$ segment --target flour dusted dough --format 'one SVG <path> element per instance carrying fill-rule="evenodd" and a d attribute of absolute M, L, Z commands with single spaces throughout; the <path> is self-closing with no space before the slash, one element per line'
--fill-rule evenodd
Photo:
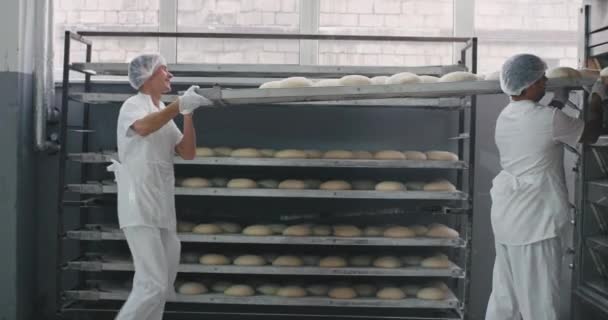
<path fill-rule="evenodd" d="M 268 81 L 270 82 L 266 82 L 259 86 L 261 87 L 258 88 L 263 89 L 273 89 L 280 88 L 281 86 L 281 81 Z"/>
<path fill-rule="evenodd" d="M 186 178 L 182 180 L 181 185 L 182 187 L 191 188 L 205 188 L 210 187 L 210 181 L 204 178 L 192 177 L 190 178 Z"/>
<path fill-rule="evenodd" d="M 385 181 L 378 183 L 375 187 L 376 192 L 377 191 L 405 191 L 406 187 L 403 183 L 394 181 Z"/>
<path fill-rule="evenodd" d="M 459 232 L 445 225 L 441 224 L 434 224 L 428 231 L 425 236 L 436 238 L 446 238 L 455 239 L 459 237 Z"/>
<path fill-rule="evenodd" d="M 281 182 L 278 186 L 279 189 L 284 189 L 299 190 L 306 189 L 307 187 L 306 183 L 301 180 L 289 179 Z"/>
<path fill-rule="evenodd" d="M 255 290 L 251 287 L 247 285 L 234 285 L 227 288 L 224 292 L 224 294 L 228 296 L 235 296 L 240 297 L 251 296 L 255 295 Z"/>
<path fill-rule="evenodd" d="M 400 226 L 394 226 L 387 228 L 384 232 L 384 236 L 390 238 L 412 238 L 416 236 L 415 232 L 409 228 L 408 227 Z"/>
<path fill-rule="evenodd" d="M 424 75 L 420 75 L 422 76 L 419 76 L 421 82 L 424 83 L 435 83 L 439 81 L 439 78 L 434 76 Z"/>
<path fill-rule="evenodd" d="M 352 225 L 337 225 L 333 227 L 333 230 L 334 236 L 339 237 L 358 237 L 362 235 L 362 231 L 357 227 Z"/>
<path fill-rule="evenodd" d="M 280 87 L 283 88 L 293 88 L 310 87 L 313 85 L 312 81 L 306 78 L 302 77 L 291 77 L 281 80 Z"/>
<path fill-rule="evenodd" d="M 423 191 L 432 191 L 449 192 L 453 192 L 457 191 L 455 186 L 453 184 L 446 180 L 441 180 L 435 182 L 427 183 L 424 187 Z"/>
<path fill-rule="evenodd" d="M 248 189 L 255 188 L 257 187 L 257 183 L 253 180 L 244 178 L 237 178 L 229 181 L 227 185 L 228 188 L 239 189 Z"/>
<path fill-rule="evenodd" d="M 370 79 L 372 85 L 382 85 L 387 84 L 387 82 L 389 78 L 388 76 L 376 76 Z"/>
<path fill-rule="evenodd" d="M 422 260 L 420 264 L 422 267 L 429 268 L 437 268 L 442 269 L 449 268 L 451 263 L 449 260 L 443 257 L 439 256 L 434 256 L 436 257 L 425 258 L 427 259 Z"/>
<path fill-rule="evenodd" d="M 195 152 L 196 156 L 201 157 L 211 157 L 215 156 L 215 152 L 210 148 L 202 147 L 197 147 Z"/>
<path fill-rule="evenodd" d="M 438 288 L 430 287 L 429 288 L 425 288 L 421 289 L 417 292 L 417 298 L 424 300 L 442 300 L 446 298 L 446 293 L 442 290 Z"/>
<path fill-rule="evenodd" d="M 365 160 L 374 159 L 374 157 L 372 153 L 368 151 L 354 151 L 353 154 L 354 158 L 357 159 Z"/>
<path fill-rule="evenodd" d="M 555 78 L 581 78 L 581 74 L 578 70 L 568 67 L 556 67 L 558 68 L 553 68 L 546 71 L 546 77 L 550 79 Z"/>
<path fill-rule="evenodd" d="M 318 87 L 327 87 L 340 86 L 342 85 L 340 79 L 322 79 L 317 82 L 313 84 L 313 86 Z"/>
<path fill-rule="evenodd" d="M 283 230 L 283 235 L 286 236 L 295 236 L 297 237 L 310 236 L 312 232 L 310 226 L 308 225 L 292 225 L 294 226 L 290 226 Z"/>
<path fill-rule="evenodd" d="M 449 161 L 457 161 L 459 160 L 458 156 L 454 153 L 445 151 L 428 151 L 427 153 L 426 151 L 427 158 L 428 160 Z"/>
<path fill-rule="evenodd" d="M 262 155 L 257 149 L 251 148 L 238 148 L 240 149 L 236 149 L 231 152 L 231 157 L 242 158 L 257 158 L 262 157 Z"/>
<path fill-rule="evenodd" d="M 206 287 L 203 284 L 195 282 L 186 282 L 181 285 L 180 285 L 178 289 L 178 293 L 186 295 L 197 295 L 206 293 L 208 291 Z"/>
<path fill-rule="evenodd" d="M 402 72 L 393 75 L 386 80 L 386 84 L 403 84 L 420 83 L 421 81 L 419 77 L 416 74 L 408 72 Z"/>
<path fill-rule="evenodd" d="M 383 151 L 379 151 L 374 154 L 374 159 L 381 160 L 405 160 L 406 158 L 402 152 L 394 150 L 381 150 Z"/>
<path fill-rule="evenodd" d="M 406 295 L 400 288 L 394 287 L 386 287 L 381 289 L 376 293 L 376 297 L 380 299 L 387 300 L 398 300 L 403 299 L 407 296 Z"/>
<path fill-rule="evenodd" d="M 340 79 L 340 84 L 343 86 L 356 86 L 371 85 L 372 83 L 370 79 L 368 77 L 360 75 L 348 75 L 341 78 Z"/>
<path fill-rule="evenodd" d="M 273 232 L 270 227 L 262 225 L 250 225 L 252 226 L 247 226 L 242 232 L 243 234 L 251 236 L 269 236 L 273 234 Z"/>
<path fill-rule="evenodd" d="M 352 186 L 348 182 L 341 180 L 332 180 L 322 183 L 319 187 L 319 189 L 324 190 L 351 190 Z"/>
<path fill-rule="evenodd" d="M 323 158 L 328 159 L 351 159 L 355 157 L 351 151 L 343 150 L 329 150 L 323 154 Z"/>
<path fill-rule="evenodd" d="M 426 236 L 429 230 L 426 226 L 420 225 L 413 225 L 408 227 L 415 232 L 416 236 Z"/>
<path fill-rule="evenodd" d="M 312 234 L 315 236 L 329 236 L 332 234 L 332 230 L 330 226 L 326 225 L 316 225 L 312 227 Z"/>
<path fill-rule="evenodd" d="M 418 151 L 404 151 L 403 153 L 407 160 L 427 160 L 427 156 L 425 153 Z"/>
<path fill-rule="evenodd" d="M 237 257 L 233 262 L 234 265 L 247 266 L 262 266 L 266 264 L 266 259 L 260 256 L 256 255 L 244 255 Z"/>
<path fill-rule="evenodd" d="M 323 268 L 339 268 L 346 267 L 347 263 L 345 259 L 341 257 L 337 256 L 330 256 L 322 258 L 319 262 L 319 266 Z"/>
<path fill-rule="evenodd" d="M 230 259 L 223 255 L 219 254 L 204 254 L 206 255 L 202 255 L 199 259 L 199 263 L 203 265 L 227 265 L 231 264 L 231 263 Z"/>
<path fill-rule="evenodd" d="M 402 265 L 401 261 L 397 257 L 391 256 L 383 256 L 376 258 L 373 262 L 373 266 L 380 268 L 400 268 Z"/>
<path fill-rule="evenodd" d="M 214 224 L 197 224 L 192 230 L 193 233 L 202 234 L 219 234 L 223 233 L 223 230 L 218 225 Z"/>
<path fill-rule="evenodd" d="M 286 150 L 281 150 L 276 152 L 274 155 L 275 158 L 288 159 L 303 159 L 307 158 L 307 153 L 301 150 L 291 149 L 284 149 Z"/>
<path fill-rule="evenodd" d="M 477 76 L 474 74 L 469 72 L 463 71 L 456 71 L 447 74 L 441 77 L 438 81 L 439 82 L 451 82 L 470 81 L 474 81 L 478 80 Z"/>
<path fill-rule="evenodd" d="M 229 157 L 233 150 L 232 148 L 228 147 L 215 147 L 217 148 L 213 148 L 213 150 L 216 156 L 221 157 Z"/>
<path fill-rule="evenodd" d="M 347 287 L 337 287 L 330 290 L 329 289 L 328 295 L 330 298 L 337 299 L 353 299 L 357 297 L 357 293 L 356 292 L 353 288 Z"/>
<path fill-rule="evenodd" d="M 277 292 L 276 296 L 287 297 L 295 297 L 293 298 L 301 297 L 305 297 L 307 294 L 306 290 L 299 286 L 284 286 L 286 287 L 281 287 Z"/>
<path fill-rule="evenodd" d="M 371 266 L 373 261 L 373 257 L 372 256 L 362 255 L 358 255 L 360 256 L 356 256 L 350 257 L 348 262 L 350 266 L 357 267 L 367 267 Z"/>
<path fill-rule="evenodd" d="M 303 265 L 304 264 L 301 258 L 296 256 L 286 255 L 284 256 L 280 256 L 275 259 L 272 263 L 273 266 L 296 267 L 298 267 Z"/>

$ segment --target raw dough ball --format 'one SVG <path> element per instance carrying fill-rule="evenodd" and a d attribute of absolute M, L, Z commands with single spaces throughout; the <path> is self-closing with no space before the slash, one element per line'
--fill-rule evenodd
<path fill-rule="evenodd" d="M 449 161 L 457 161 L 459 160 L 458 156 L 454 153 L 445 151 L 428 151 L 427 153 L 426 151 L 427 158 L 428 160 Z"/>
<path fill-rule="evenodd" d="M 354 190 L 374 190 L 375 188 L 376 183 L 374 181 L 368 180 L 356 180 L 358 181 L 353 181 L 352 185 Z"/>
<path fill-rule="evenodd" d="M 214 292 L 222 293 L 232 285 L 230 282 L 224 281 L 219 281 L 214 283 L 211 289 Z"/>
<path fill-rule="evenodd" d="M 485 74 L 484 79 L 484 80 L 489 81 L 496 81 L 500 80 L 500 71 L 496 71 L 489 73 Z"/>
<path fill-rule="evenodd" d="M 223 255 L 217 254 L 205 254 L 199 258 L 199 263 L 205 265 L 227 265 L 231 264 L 231 263 L 230 259 Z"/>
<path fill-rule="evenodd" d="M 255 188 L 257 187 L 257 183 L 253 180 L 244 178 L 236 178 L 238 179 L 233 179 L 228 182 L 227 186 L 228 188 L 239 189 L 248 189 Z"/>
<path fill-rule="evenodd" d="M 304 151 L 307 157 L 307 158 L 314 159 L 318 159 L 322 157 L 323 155 L 323 153 L 321 151 L 317 150 L 306 150 Z"/>
<path fill-rule="evenodd" d="M 421 82 L 424 83 L 435 83 L 439 81 L 439 78 L 434 76 L 424 75 L 420 76 L 419 77 Z"/>
<path fill-rule="evenodd" d="M 390 238 L 412 238 L 416 236 L 415 232 L 412 230 L 406 227 L 400 226 L 394 226 L 387 228 L 384 232 L 384 236 Z"/>
<path fill-rule="evenodd" d="M 316 284 L 318 285 L 311 285 L 306 287 L 306 291 L 312 296 L 327 296 L 327 295 L 329 291 L 329 287 L 326 285 L 320 284 Z"/>
<path fill-rule="evenodd" d="M 308 256 L 303 256 L 302 259 L 305 265 L 310 266 L 318 266 L 320 258 L 318 256 L 314 256 L 306 255 Z"/>
<path fill-rule="evenodd" d="M 378 258 L 373 261 L 373 266 L 380 268 L 399 268 L 402 266 L 401 262 L 397 257 L 391 256 L 384 256 Z"/>
<path fill-rule="evenodd" d="M 343 86 L 356 86 L 371 85 L 372 83 L 370 79 L 368 77 L 360 75 L 348 75 L 341 78 L 340 79 L 340 84 Z"/>
<path fill-rule="evenodd" d="M 445 225 L 441 224 L 433 224 L 426 234 L 426 236 L 430 237 L 439 238 L 446 238 L 455 239 L 459 237 L 459 232 Z"/>
<path fill-rule="evenodd" d="M 298 237 L 309 236 L 312 234 L 311 229 L 309 225 L 292 225 L 294 226 L 290 226 L 283 230 L 283 235 L 286 236 L 294 236 Z"/>
<path fill-rule="evenodd" d="M 393 75 L 386 80 L 386 84 L 403 84 L 420 83 L 421 81 L 419 77 L 416 74 L 408 72 L 402 72 Z"/>
<path fill-rule="evenodd" d="M 210 182 L 211 186 L 217 188 L 224 188 L 227 186 L 228 182 L 229 181 L 225 178 L 212 178 Z"/>
<path fill-rule="evenodd" d="M 187 178 L 183 179 L 181 185 L 182 187 L 191 188 L 205 188 L 210 187 L 210 183 L 207 179 L 203 178 L 193 177 L 191 178 Z"/>
<path fill-rule="evenodd" d="M 316 225 L 312 227 L 312 234 L 315 236 L 330 236 L 332 233 L 331 227 L 327 225 Z"/>
<path fill-rule="evenodd" d="M 244 158 L 258 158 L 262 156 L 260 152 L 256 149 L 252 148 L 239 148 L 241 149 L 236 149 L 231 152 L 231 157 Z"/>
<path fill-rule="evenodd" d="M 238 297 L 251 296 L 255 295 L 255 290 L 251 287 L 247 285 L 234 285 L 224 290 L 224 294 L 228 296 L 236 296 Z"/>
<path fill-rule="evenodd" d="M 340 80 L 338 79 L 322 79 L 317 82 L 313 84 L 313 86 L 318 87 L 325 87 L 340 86 L 342 85 Z"/>
<path fill-rule="evenodd" d="M 318 189 L 320 186 L 322 182 L 319 180 L 311 179 L 307 179 L 309 180 L 304 180 L 304 182 L 306 185 L 307 189 Z"/>
<path fill-rule="evenodd" d="M 372 297 L 376 295 L 377 289 L 375 286 L 368 284 L 359 284 L 354 286 L 354 288 L 358 296 L 363 297 Z"/>
<path fill-rule="evenodd" d="M 423 182 L 407 182 L 406 184 L 406 188 L 411 191 L 420 191 L 424 190 L 424 186 L 427 184 Z"/>
<path fill-rule="evenodd" d="M 400 151 L 392 150 L 385 150 L 377 152 L 374 154 L 374 158 L 378 160 L 404 160 L 406 159 L 404 155 Z"/>
<path fill-rule="evenodd" d="M 403 153 L 407 160 L 427 160 L 427 156 L 425 153 L 418 151 L 404 151 Z"/>
<path fill-rule="evenodd" d="M 292 77 L 281 80 L 280 87 L 283 88 L 292 88 L 311 87 L 312 85 L 312 81 L 303 77 Z"/>
<path fill-rule="evenodd" d="M 420 225 L 413 225 L 408 227 L 415 232 L 416 236 L 426 236 L 429 230 L 426 226 Z"/>
<path fill-rule="evenodd" d="M 553 68 L 546 71 L 546 77 L 550 79 L 555 78 L 581 78 L 581 74 L 578 70 L 568 67 L 556 67 L 558 68 Z"/>
<path fill-rule="evenodd" d="M 385 287 L 380 290 L 376 293 L 376 297 L 380 299 L 389 300 L 398 300 L 406 298 L 406 294 L 399 288 L 395 287 Z"/>
<path fill-rule="evenodd" d="M 323 154 L 323 158 L 328 159 L 351 159 L 355 157 L 351 151 L 343 150 L 331 150 L 329 151 L 328 151 Z"/>
<path fill-rule="evenodd" d="M 264 284 L 257 287 L 256 286 L 256 291 L 264 295 L 268 295 L 272 296 L 276 295 L 280 287 L 280 286 L 276 284 L 272 284 L 268 283 L 270 284 Z"/>
<path fill-rule="evenodd" d="M 275 156 L 276 151 L 272 149 L 261 149 L 259 151 L 262 157 L 271 158 Z"/>
<path fill-rule="evenodd" d="M 319 262 L 319 266 L 323 268 L 339 268 L 346 267 L 347 263 L 345 259 L 341 257 L 335 256 L 330 256 L 322 258 Z"/>
<path fill-rule="evenodd" d="M 223 233 L 223 230 L 218 226 L 214 224 L 200 224 L 196 226 L 195 226 L 192 231 L 193 233 L 202 234 L 219 234 Z"/>
<path fill-rule="evenodd" d="M 213 148 L 213 150 L 216 156 L 221 157 L 229 157 L 233 150 L 232 148 L 228 147 L 215 147 L 217 148 Z"/>
<path fill-rule="evenodd" d="M 287 227 L 286 225 L 282 224 L 272 224 L 267 227 L 270 228 L 271 232 L 275 234 L 282 234 L 283 232 Z"/>
<path fill-rule="evenodd" d="M 287 286 L 280 288 L 277 292 L 276 296 L 287 297 L 304 297 L 307 295 L 306 290 L 301 287 L 297 286 Z"/>
<path fill-rule="evenodd" d="M 281 81 L 268 81 L 270 82 L 266 82 L 259 86 L 261 87 L 258 88 L 263 89 L 271 89 L 280 88 L 281 86 Z"/>
<path fill-rule="evenodd" d="M 474 81 L 478 80 L 477 76 L 474 74 L 469 72 L 461 71 L 455 71 L 442 76 L 438 81 L 439 82 L 449 82 L 470 81 Z"/>
<path fill-rule="evenodd" d="M 437 288 L 431 287 L 427 288 L 420 289 L 417 293 L 417 298 L 425 300 L 442 300 L 446 298 L 446 293 L 442 290 Z"/>
<path fill-rule="evenodd" d="M 258 187 L 266 189 L 277 189 L 279 185 L 279 183 L 277 180 L 267 179 L 265 180 L 261 180 L 257 182 Z"/>
<path fill-rule="evenodd" d="M 207 292 L 208 291 L 206 287 L 203 284 L 195 282 L 185 282 L 179 286 L 178 291 L 179 294 L 190 295 L 194 295 L 203 294 Z"/>
<path fill-rule="evenodd" d="M 442 181 L 438 181 L 426 184 L 424 187 L 424 191 L 438 191 L 449 192 L 453 192 L 457 191 L 455 186 L 453 184 L 446 180 L 440 180 Z"/>
<path fill-rule="evenodd" d="M 333 226 L 333 232 L 334 236 L 339 237 L 359 237 L 362 235 L 362 231 L 357 227 L 352 225 L 335 225 L 337 226 Z"/>
<path fill-rule="evenodd" d="M 246 227 L 242 232 L 243 234 L 251 236 L 269 236 L 273 234 L 273 231 L 269 227 L 262 225 L 253 225 Z"/>
<path fill-rule="evenodd" d="M 357 159 L 365 160 L 374 159 L 374 157 L 372 153 L 368 151 L 354 151 L 353 154 L 354 158 Z"/>
<path fill-rule="evenodd" d="M 280 256 L 275 259 L 272 263 L 273 266 L 294 267 L 298 267 L 303 265 L 304 264 L 301 258 L 296 256 L 284 255 L 286 256 Z"/>
<path fill-rule="evenodd" d="M 307 186 L 305 182 L 301 180 L 289 179 L 281 182 L 278 186 L 279 189 L 284 189 L 299 190 L 306 189 Z"/>
<path fill-rule="evenodd" d="M 244 255 L 237 257 L 233 262 L 234 265 L 247 266 L 262 266 L 266 264 L 266 260 L 262 257 L 257 255 Z"/>
<path fill-rule="evenodd" d="M 382 237 L 384 233 L 384 229 L 383 227 L 375 226 L 368 226 L 364 228 L 363 232 L 363 236 L 368 237 Z"/>
<path fill-rule="evenodd" d="M 425 258 L 427 259 L 422 260 L 421 264 L 419 264 L 423 267 L 428 268 L 443 268 L 441 269 L 449 268 L 451 263 L 449 260 L 443 257 L 439 257 L 435 256 L 436 257 Z"/>
<path fill-rule="evenodd" d="M 176 227 L 178 232 L 192 232 L 193 228 L 197 225 L 191 222 L 181 221 L 179 222 L 177 222 L 177 226 Z"/>
<path fill-rule="evenodd" d="M 370 79 L 372 85 L 382 85 L 387 84 L 387 82 L 389 78 L 388 76 L 376 76 Z"/>
<path fill-rule="evenodd" d="M 364 255 L 360 255 L 358 256 L 354 256 L 349 259 L 349 265 L 355 267 L 368 267 L 372 265 L 373 257 Z"/>
<path fill-rule="evenodd" d="M 337 288 L 332 288 L 328 293 L 328 297 L 335 299 L 353 299 L 357 297 L 357 293 L 356 292 L 353 288 L 345 287 L 335 287 Z"/>
<path fill-rule="evenodd" d="M 422 257 L 418 256 L 406 256 L 401 258 L 402 263 L 406 265 L 407 266 L 419 266 L 421 263 L 423 259 Z"/>
<path fill-rule="evenodd" d="M 191 252 L 189 253 L 182 253 L 180 257 L 180 261 L 184 263 L 193 264 L 198 264 L 199 262 L 199 255 L 196 253 Z"/>
<path fill-rule="evenodd" d="M 231 234 L 240 233 L 242 230 L 241 226 L 237 224 L 228 222 L 218 222 L 217 225 L 222 229 L 224 233 L 229 233 Z"/>
<path fill-rule="evenodd" d="M 211 157 L 215 156 L 215 152 L 210 148 L 202 147 L 198 147 L 195 152 L 196 156 L 201 157 Z"/>
<path fill-rule="evenodd" d="M 450 291 L 449 287 L 443 282 L 439 281 L 432 281 L 425 287 L 434 287 L 439 289 L 445 292 L 445 293 L 449 293 Z"/>
<path fill-rule="evenodd" d="M 288 159 L 303 159 L 307 158 L 307 153 L 301 150 L 291 149 L 287 149 L 285 150 L 281 150 L 275 153 L 274 156 L 275 158 Z"/>
<path fill-rule="evenodd" d="M 319 186 L 319 189 L 324 190 L 350 190 L 352 189 L 351 184 L 347 182 L 342 180 L 331 180 L 323 183 Z"/>
<path fill-rule="evenodd" d="M 405 191 L 406 187 L 403 183 L 394 181 L 385 181 L 378 183 L 375 187 L 376 192 L 377 191 Z"/>

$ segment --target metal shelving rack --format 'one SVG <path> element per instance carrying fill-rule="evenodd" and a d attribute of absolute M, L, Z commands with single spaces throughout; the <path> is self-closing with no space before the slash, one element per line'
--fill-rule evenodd
<path fill-rule="evenodd" d="M 210 314 L 208 310 L 197 309 L 197 305 L 243 305 L 260 306 L 251 317 L 276 314 L 273 308 L 313 306 L 339 308 L 359 313 L 364 307 L 370 318 L 382 318 L 388 316 L 377 309 L 390 308 L 397 310 L 388 317 L 403 319 L 465 319 L 469 297 L 475 163 L 475 126 L 476 94 L 499 93 L 498 81 L 477 81 L 475 82 L 267 90 L 250 89 L 228 90 L 218 87 L 207 89 L 207 94 L 215 102 L 224 106 L 271 103 L 268 107 L 285 104 L 297 108 L 354 107 L 434 109 L 458 113 L 458 152 L 461 162 L 419 161 L 239 159 L 225 158 L 198 158 L 193 161 L 175 161 L 178 166 L 239 166 L 258 167 L 260 171 L 267 167 L 354 168 L 369 170 L 380 168 L 437 170 L 456 170 L 458 192 L 380 192 L 372 191 L 272 190 L 264 189 L 236 190 L 217 188 L 193 189 L 178 187 L 175 194 L 193 197 L 231 197 L 321 199 L 364 199 L 436 202 L 440 208 L 432 213 L 450 214 L 459 217 L 462 239 L 415 238 L 411 239 L 313 237 L 249 237 L 238 235 L 214 235 L 179 234 L 182 242 L 223 244 L 244 243 L 260 246 L 275 244 L 290 246 L 441 247 L 454 249 L 458 260 L 449 269 L 433 270 L 421 268 L 405 268 L 390 270 L 371 268 L 344 268 L 328 269 L 312 267 L 290 268 L 266 267 L 246 268 L 234 266 L 214 267 L 182 264 L 179 271 L 188 273 L 340 276 L 381 277 L 429 277 L 452 278 L 458 284 L 444 301 L 427 301 L 411 298 L 395 301 L 372 299 L 339 300 L 327 298 L 284 298 L 261 296 L 237 298 L 214 294 L 195 296 L 179 295 L 167 312 L 173 314 Z M 327 40 L 433 42 L 463 43 L 460 63 L 452 66 L 408 67 L 375 67 L 275 65 L 216 65 L 184 64 L 168 65 L 175 76 L 198 77 L 197 83 L 216 83 L 218 78 L 259 77 L 248 82 L 253 87 L 265 80 L 297 75 L 319 78 L 337 77 L 348 74 L 385 75 L 405 71 L 440 76 L 451 71 L 464 70 L 476 72 L 477 38 L 437 38 L 381 36 L 187 33 L 65 32 L 62 114 L 60 177 L 58 238 L 60 245 L 57 253 L 62 263 L 58 268 L 57 284 L 61 298 L 57 303 L 59 313 L 66 316 L 75 313 L 92 313 L 107 310 L 95 304 L 107 301 L 124 300 L 129 292 L 102 281 L 98 283 L 86 278 L 86 272 L 131 271 L 133 266 L 127 261 L 104 261 L 102 257 L 66 261 L 62 241 L 90 242 L 101 241 L 125 241 L 122 232 L 114 227 L 87 224 L 87 212 L 96 198 L 116 193 L 115 185 L 87 181 L 87 168 L 108 162 L 113 154 L 109 152 L 92 152 L 88 148 L 90 115 L 88 109 L 99 103 L 120 103 L 127 97 L 123 94 L 91 92 L 93 75 L 125 75 L 126 64 L 91 63 L 92 37 L 141 37 Z M 69 101 L 84 103 L 82 128 L 68 128 Z M 65 230 L 63 213 L 68 206 L 80 207 L 81 228 Z M 78 63 L 71 62 L 70 49 L 73 41 L 85 44 L 87 48 L 86 62 Z M 70 92 L 70 71 L 84 73 L 84 92 Z M 66 170 L 67 161 L 81 164 L 79 181 L 69 181 Z M 66 148 L 74 132 L 84 134 L 79 150 L 72 152 Z M 68 272 L 79 274 L 78 287 L 63 288 L 64 278 Z M 581 87 L 579 79 L 549 82 L 549 86 Z M 211 313 L 219 319 L 236 311 L 223 310 Z M 397 208 L 394 214 L 404 214 L 406 210 Z M 168 95 L 163 98 L 170 102 L 176 96 Z M 352 313 L 343 317 L 357 317 Z"/>

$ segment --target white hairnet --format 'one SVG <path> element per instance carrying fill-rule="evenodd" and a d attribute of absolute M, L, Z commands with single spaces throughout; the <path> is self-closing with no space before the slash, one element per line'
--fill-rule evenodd
<path fill-rule="evenodd" d="M 547 68 L 546 64 L 540 57 L 530 54 L 518 54 L 507 59 L 503 65 L 500 74 L 500 83 L 502 91 L 507 94 L 513 96 L 518 96 L 527 88 L 535 82 L 543 77 Z"/>
<path fill-rule="evenodd" d="M 158 67 L 162 66 L 166 66 L 166 61 L 161 55 L 157 54 L 143 54 L 136 57 L 129 63 L 128 70 L 128 74 L 129 82 L 134 89 L 138 90 L 152 75 Z"/>
<path fill-rule="evenodd" d="M 603 68 L 600 72 L 599 76 L 602 77 L 608 77 L 608 67 L 604 67 L 606 68 Z"/>

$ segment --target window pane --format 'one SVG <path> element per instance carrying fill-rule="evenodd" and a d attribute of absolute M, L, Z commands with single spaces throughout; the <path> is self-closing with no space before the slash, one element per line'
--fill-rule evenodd
<path fill-rule="evenodd" d="M 178 32 L 220 32 L 243 33 L 299 33 L 299 1 L 295 0 L 178 0 Z M 297 64 L 299 60 L 299 41 L 291 40 L 278 41 L 274 40 L 216 39 L 178 39 L 177 52 L 177 62 L 184 63 L 257 63 Z"/>
<path fill-rule="evenodd" d="M 320 0 L 320 25 L 319 32 L 327 34 L 350 34 L 373 35 L 413 36 L 453 36 L 453 0 L 428 1 L 424 0 Z M 426 65 L 451 64 L 453 59 L 453 44 L 441 43 L 358 42 L 319 42 L 319 64 L 360 65 L 407 65 L 411 66 Z"/>
<path fill-rule="evenodd" d="M 475 21 L 476 33 L 479 38 L 479 58 L 478 65 L 481 73 L 490 72 L 500 69 L 505 59 L 512 55 L 519 53 L 530 53 L 538 55 L 547 61 L 548 67 L 564 66 L 577 67 L 578 9 L 581 5 L 581 0 L 547 0 L 543 1 L 531 0 L 505 1 L 485 0 L 476 0 L 476 10 Z"/>

